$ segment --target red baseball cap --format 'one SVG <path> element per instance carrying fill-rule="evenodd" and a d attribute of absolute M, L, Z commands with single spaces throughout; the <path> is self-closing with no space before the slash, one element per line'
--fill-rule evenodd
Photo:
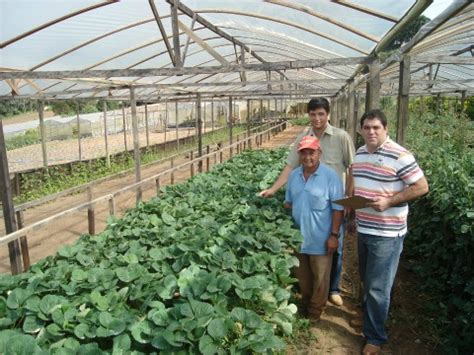
<path fill-rule="evenodd" d="M 319 139 L 316 138 L 312 136 L 304 136 L 300 142 L 297 150 L 298 152 L 304 149 L 309 149 L 316 150 L 320 149 L 320 144 Z"/>

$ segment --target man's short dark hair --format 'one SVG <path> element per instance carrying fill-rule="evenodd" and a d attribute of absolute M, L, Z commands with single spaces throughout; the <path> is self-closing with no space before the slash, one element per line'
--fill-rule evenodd
<path fill-rule="evenodd" d="M 382 124 L 385 129 L 387 126 L 387 120 L 385 115 L 382 111 L 378 109 L 374 109 L 367 112 L 363 114 L 360 120 L 360 126 L 362 129 L 365 120 L 367 119 L 371 120 L 374 119 L 378 119 Z"/>
<path fill-rule="evenodd" d="M 314 98 L 309 101 L 308 106 L 308 113 L 311 111 L 321 108 L 325 109 L 325 110 L 329 115 L 330 111 L 330 106 L 329 101 L 325 98 L 321 98 L 323 97 L 319 98 Z"/>

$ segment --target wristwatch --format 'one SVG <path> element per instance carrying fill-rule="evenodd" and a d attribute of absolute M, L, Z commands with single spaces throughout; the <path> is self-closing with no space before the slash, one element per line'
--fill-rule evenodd
<path fill-rule="evenodd" d="M 334 232 L 331 232 L 330 235 L 333 236 L 338 237 L 338 233 Z"/>

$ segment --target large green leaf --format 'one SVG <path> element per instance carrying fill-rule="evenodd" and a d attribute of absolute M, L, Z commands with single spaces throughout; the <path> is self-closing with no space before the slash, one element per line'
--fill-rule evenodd
<path fill-rule="evenodd" d="M 25 302 L 32 294 L 32 292 L 26 289 L 19 288 L 15 288 L 15 289 L 11 291 L 7 298 L 7 304 L 8 308 L 13 309 L 17 309 L 21 307 L 22 307 Z"/>

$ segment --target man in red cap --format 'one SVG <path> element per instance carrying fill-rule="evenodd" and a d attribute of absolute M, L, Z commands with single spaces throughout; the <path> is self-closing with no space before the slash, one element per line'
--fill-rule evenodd
<path fill-rule="evenodd" d="M 291 171 L 299 165 L 299 160 L 297 149 L 299 143 L 303 137 L 309 135 L 318 138 L 323 151 L 321 158 L 322 162 L 335 170 L 345 186 L 346 171 L 352 163 L 355 153 L 354 145 L 348 133 L 329 124 L 329 118 L 330 108 L 329 101 L 325 98 L 312 98 L 308 104 L 308 114 L 311 123 L 311 127 L 297 137 L 289 154 L 287 160 L 287 164 L 271 187 L 259 193 L 263 197 L 271 197 L 285 184 Z M 343 247 L 344 235 L 344 227 L 342 224 L 339 233 L 339 245 L 333 256 L 333 260 L 329 293 L 328 300 L 337 306 L 341 306 L 343 301 L 340 295 L 340 289 L 339 285 L 342 272 Z"/>
<path fill-rule="evenodd" d="M 302 297 L 301 312 L 307 315 L 312 322 L 318 321 L 326 305 L 330 279 L 332 259 L 332 254 L 337 250 L 339 230 L 343 215 L 343 207 L 332 202 L 343 197 L 343 191 L 342 182 L 335 171 L 320 162 L 321 151 L 319 140 L 312 136 L 304 136 L 299 143 L 297 149 L 301 165 L 292 171 L 289 176 L 285 199 L 285 206 L 292 209 L 292 216 L 303 237 L 300 253 L 297 254 L 299 265 L 295 270 L 295 275 L 298 280 Z"/>

